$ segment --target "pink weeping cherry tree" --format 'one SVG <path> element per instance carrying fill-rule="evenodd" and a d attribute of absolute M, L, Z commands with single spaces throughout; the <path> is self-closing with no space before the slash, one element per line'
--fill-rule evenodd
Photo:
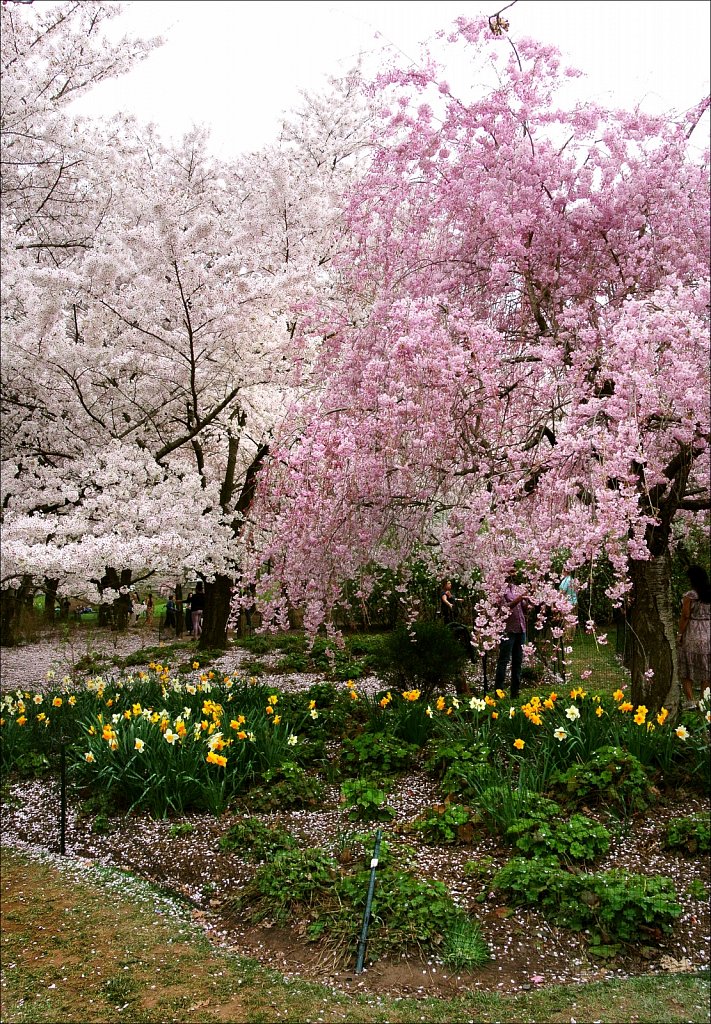
<path fill-rule="evenodd" d="M 352 190 L 337 291 L 309 312 L 303 343 L 320 345 L 317 384 L 290 417 L 262 477 L 252 537 L 265 616 L 278 623 L 288 602 L 304 606 L 311 631 L 328 622 L 347 580 L 359 580 L 361 596 L 373 585 L 372 566 L 403 568 L 414 558 L 426 559 L 433 570 L 481 581 L 488 597 L 481 600 L 474 633 L 494 638 L 498 627 L 494 600 L 511 558 L 526 562 L 529 588 L 541 606 L 556 609 L 560 560 L 584 582 L 595 560 L 605 556 L 615 570 L 609 597 L 627 604 L 633 639 L 632 698 L 653 707 L 678 702 L 673 616 L 670 601 L 670 551 L 675 531 L 709 510 L 709 160 L 690 152 L 689 139 L 708 103 L 672 118 L 563 102 L 561 92 L 574 73 L 562 67 L 558 51 L 528 39 L 512 44 L 501 22 L 460 18 L 446 40 L 450 55 L 464 49 L 472 83 L 471 96 L 457 96 L 432 56 L 417 68 L 388 67 L 372 85 L 383 106 L 373 164 Z"/>

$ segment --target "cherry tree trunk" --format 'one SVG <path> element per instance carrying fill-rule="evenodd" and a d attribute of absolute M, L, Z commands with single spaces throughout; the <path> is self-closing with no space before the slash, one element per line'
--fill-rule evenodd
<path fill-rule="evenodd" d="M 17 641 L 16 632 L 16 624 L 18 607 L 17 592 L 14 588 L 8 588 L 0 591 L 0 646 L 14 646 Z"/>
<path fill-rule="evenodd" d="M 47 623 L 54 623 L 55 619 L 55 609 L 59 582 L 57 579 L 45 578 L 44 606 L 43 617 Z"/>
<path fill-rule="evenodd" d="M 205 583 L 205 606 L 203 617 L 202 632 L 199 643 L 199 649 L 225 649 L 227 645 L 227 626 L 230 610 L 230 605 L 233 580 L 225 575 L 217 575 L 214 581 Z"/>
<path fill-rule="evenodd" d="M 631 700 L 634 705 L 643 704 L 653 713 L 665 705 L 674 716 L 679 707 L 680 693 L 677 668 L 676 627 L 671 602 L 671 560 L 668 551 L 644 561 L 632 561 L 631 572 L 634 588 L 634 599 L 628 618 L 631 633 L 629 665 L 632 679 Z M 651 669 L 654 675 L 645 675 Z"/>
<path fill-rule="evenodd" d="M 127 628 L 130 609 L 130 603 L 128 591 L 131 585 L 132 577 L 132 570 L 122 570 L 120 574 L 114 567 L 107 567 L 105 573 L 99 584 L 100 591 L 110 588 L 119 591 L 122 587 L 127 589 L 125 593 L 120 593 L 111 605 L 100 605 L 99 612 L 99 626 L 109 626 L 114 629 L 123 630 Z"/>

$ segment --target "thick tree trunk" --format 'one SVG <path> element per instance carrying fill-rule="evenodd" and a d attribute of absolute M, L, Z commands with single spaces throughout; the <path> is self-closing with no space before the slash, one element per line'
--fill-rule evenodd
<path fill-rule="evenodd" d="M 634 585 L 634 599 L 628 615 L 630 642 L 629 666 L 632 678 L 631 701 L 636 706 L 643 703 L 653 713 L 665 705 L 673 716 L 678 712 L 680 693 L 677 669 L 676 626 L 671 605 L 671 561 L 668 551 L 646 561 L 631 562 L 631 574 Z M 649 670 L 653 670 L 653 677 L 645 675 Z"/>
<path fill-rule="evenodd" d="M 205 587 L 205 607 L 203 615 L 202 633 L 199 642 L 199 650 L 216 649 L 224 650 L 227 646 L 227 626 L 230 610 L 231 593 L 234 580 L 224 575 L 218 575 L 213 582 L 206 582 Z"/>
<path fill-rule="evenodd" d="M 119 630 L 127 629 L 130 606 L 128 591 L 131 585 L 132 575 L 132 570 L 122 570 L 120 574 L 114 567 L 107 567 L 104 575 L 98 586 L 101 592 L 108 588 L 119 591 L 122 587 L 126 588 L 126 593 L 120 593 L 111 605 L 101 604 L 99 612 L 99 625 L 106 626 Z"/>
<path fill-rule="evenodd" d="M 26 617 L 32 615 L 32 604 L 33 596 L 32 577 L 24 576 L 20 587 L 0 590 L 0 646 L 15 646 L 21 638 L 22 632 L 23 618 L 26 626 Z"/>
<path fill-rule="evenodd" d="M 14 646 L 17 641 L 16 632 L 16 625 L 18 605 L 17 598 L 17 591 L 11 587 L 0 591 L 0 646 Z"/>

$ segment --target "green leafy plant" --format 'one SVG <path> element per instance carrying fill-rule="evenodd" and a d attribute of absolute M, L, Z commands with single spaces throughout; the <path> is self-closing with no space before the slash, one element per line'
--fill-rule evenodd
<path fill-rule="evenodd" d="M 253 788 L 244 795 L 243 800 L 253 810 L 261 811 L 282 810 L 297 810 L 322 806 L 324 787 L 318 778 L 310 774 L 302 767 L 292 762 L 287 762 L 277 768 L 266 770 L 256 782 Z"/>
<path fill-rule="evenodd" d="M 386 776 L 397 774 L 408 769 L 419 749 L 415 744 L 411 744 L 395 736 L 382 732 L 363 732 L 353 737 L 348 737 L 343 740 L 340 761 L 344 774 L 356 773 Z"/>
<path fill-rule="evenodd" d="M 321 849 L 283 849 L 277 851 L 270 861 L 257 869 L 253 877 L 247 885 L 242 896 L 228 898 L 228 904 L 241 912 L 247 912 L 251 921 L 270 919 L 282 924 L 287 923 L 294 916 L 333 898 L 336 880 L 339 876 L 338 863 Z"/>
<path fill-rule="evenodd" d="M 445 804 L 428 808 L 415 822 L 415 826 L 426 843 L 450 845 L 458 843 L 471 843 L 473 836 L 473 823 L 479 820 L 472 812 L 470 808 L 456 804 Z"/>
<path fill-rule="evenodd" d="M 385 867 L 378 871 L 372 906 L 372 916 L 369 934 L 369 950 L 381 952 L 392 949 L 403 951 L 410 949 L 438 949 L 447 933 L 461 920 L 462 912 L 453 902 L 444 884 L 438 881 L 417 879 L 410 873 L 394 867 Z M 343 879 L 339 885 L 339 896 L 346 901 L 358 912 L 362 914 L 368 889 L 369 872 L 365 870 Z"/>
<path fill-rule="evenodd" d="M 563 798 L 578 805 L 596 803 L 617 808 L 625 813 L 646 809 L 655 798 L 654 791 L 647 774 L 640 762 L 634 755 L 618 746 L 605 745 L 584 763 L 574 765 L 565 771 L 553 773 L 552 789 Z"/>
<path fill-rule="evenodd" d="M 688 816 L 675 818 L 668 822 L 666 826 L 664 844 L 668 849 L 678 849 L 688 854 L 707 853 L 711 848 L 711 814 L 707 812 L 698 812 Z"/>
<path fill-rule="evenodd" d="M 688 884 L 687 891 L 688 895 L 695 899 L 702 900 L 707 900 L 708 896 L 708 891 L 706 886 L 700 879 L 694 879 Z"/>
<path fill-rule="evenodd" d="M 504 835 L 510 826 L 521 818 L 545 819 L 562 813 L 562 808 L 557 803 L 526 787 L 525 782 L 520 776 L 508 782 L 490 784 L 494 774 L 489 767 L 486 771 L 473 776 L 473 788 L 476 794 L 474 804 L 488 830 L 495 835 Z"/>
<path fill-rule="evenodd" d="M 494 887 L 506 893 L 510 902 L 521 905 L 534 905 L 549 915 L 554 922 L 578 930 L 588 929 L 598 943 L 648 941 L 669 932 L 674 922 L 682 912 L 672 880 L 659 875 L 645 876 L 615 869 L 601 873 L 573 874 L 562 868 L 555 857 L 548 855 L 530 859 L 515 857 L 494 877 Z"/>
<path fill-rule="evenodd" d="M 182 823 L 175 823 L 169 826 L 168 832 L 169 838 L 185 838 L 193 834 L 196 830 L 196 826 L 189 822 Z"/>
<path fill-rule="evenodd" d="M 260 861 L 271 859 L 279 852 L 297 849 L 298 845 L 292 834 L 277 825 L 270 825 L 252 817 L 233 823 L 219 841 L 220 848 L 229 851 L 236 851 L 249 860 Z"/>
<path fill-rule="evenodd" d="M 387 796 L 386 792 L 371 780 L 367 779 L 345 780 L 340 787 L 346 807 L 350 808 L 349 814 L 350 820 L 371 821 L 389 821 L 397 815 L 394 809 L 385 803 Z"/>
<path fill-rule="evenodd" d="M 545 820 L 527 817 L 514 822 L 506 831 L 505 837 L 519 852 L 535 857 L 544 854 L 553 854 L 562 860 L 576 860 L 590 862 L 608 851 L 610 843 L 610 832 L 603 826 L 597 824 L 582 814 L 574 814 L 567 821 L 554 820 Z"/>

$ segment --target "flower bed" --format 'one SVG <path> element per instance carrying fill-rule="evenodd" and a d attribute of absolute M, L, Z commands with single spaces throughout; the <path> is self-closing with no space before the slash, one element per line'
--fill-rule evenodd
<path fill-rule="evenodd" d="M 685 811 L 708 812 L 708 709 L 705 705 L 679 722 L 629 705 L 621 689 L 610 695 L 573 686 L 561 694 L 545 691 L 511 703 L 502 692 L 465 698 L 442 692 L 426 702 L 412 690 L 399 694 L 370 684 L 316 682 L 300 693 L 259 680 L 195 669 L 190 679 L 177 679 L 166 664 L 154 663 L 145 671 L 111 681 L 95 677 L 75 689 L 65 683 L 40 694 L 23 691 L 4 695 L 0 733 L 4 775 L 12 781 L 5 817 L 15 841 L 57 844 L 57 754 L 65 747 L 70 785 L 67 853 L 110 858 L 181 892 L 218 920 L 217 929 L 250 951 L 283 924 L 288 930 L 283 950 L 301 948 L 301 960 L 347 964 L 362 916 L 363 875 L 377 826 L 385 838 L 384 889 L 406 893 L 405 904 L 422 906 L 422 920 L 401 919 L 397 902 L 379 904 L 369 952 L 381 959 L 392 958 L 394 945 L 415 960 L 469 973 L 471 982 L 489 983 L 502 969 L 523 982 L 526 972 L 555 980 L 570 974 L 560 961 L 546 971 L 540 936 L 553 935 L 558 962 L 567 948 L 576 975 L 611 962 L 630 970 L 668 963 L 703 965 L 708 933 L 708 856 L 665 846 L 665 823 L 680 819 Z M 247 849 L 225 849 L 223 841 L 230 828 L 246 820 L 275 824 L 290 834 L 285 853 L 272 852 L 261 865 L 250 860 Z M 292 900 L 301 860 L 309 851 L 318 856 L 320 889 Z M 464 931 L 473 924 L 480 930 L 488 964 L 458 961 L 452 951 L 476 948 Z M 613 900 L 638 886 L 651 896 L 612 907 Z M 536 895 L 525 879 L 541 876 L 544 865 L 550 885 Z M 277 865 L 291 883 L 275 884 Z M 428 927 L 436 906 L 438 928 Z M 567 878 L 579 878 L 574 893 Z"/>

